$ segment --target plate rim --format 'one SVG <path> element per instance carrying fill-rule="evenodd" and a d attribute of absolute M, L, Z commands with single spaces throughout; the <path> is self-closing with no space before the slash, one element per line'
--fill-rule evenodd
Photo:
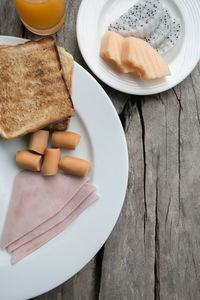
<path fill-rule="evenodd" d="M 43 290 L 42 288 L 34 293 L 28 294 L 26 292 L 26 295 L 22 292 L 20 296 L 16 296 L 16 299 L 29 298 L 35 297 L 44 293 L 56 287 L 64 282 L 68 280 L 83 268 L 96 254 L 99 251 L 110 235 L 117 222 L 123 206 L 126 194 L 128 182 L 129 160 L 127 143 L 124 131 L 118 115 L 116 110 L 111 100 L 102 87 L 90 73 L 86 70 L 79 64 L 75 61 L 75 66 L 85 74 L 83 75 L 89 77 L 98 88 L 107 101 L 107 105 L 109 105 L 112 110 L 113 115 L 115 115 L 115 118 L 118 119 L 118 124 L 121 129 L 120 135 L 120 141 L 123 145 L 124 158 L 123 162 L 124 164 L 124 168 L 126 173 L 122 174 L 125 176 L 125 184 L 123 187 L 123 199 L 121 199 L 120 204 L 118 208 L 118 212 L 115 216 L 115 220 L 114 225 L 110 227 L 108 231 L 107 230 L 106 238 L 101 244 L 92 256 L 90 256 L 86 263 L 84 261 L 83 265 L 78 268 L 72 275 L 67 278 L 67 276 L 64 277 L 62 281 L 57 282 L 46 289 Z M 5 35 L 0 35 L 0 41 L 3 37 L 3 39 L 7 39 L 11 41 L 14 40 L 19 40 L 19 43 L 29 41 L 28 39 L 24 39 L 20 37 L 9 36 Z M 4 294 L 4 299 L 7 299 Z M 122 142 L 121 138 L 124 138 Z"/>

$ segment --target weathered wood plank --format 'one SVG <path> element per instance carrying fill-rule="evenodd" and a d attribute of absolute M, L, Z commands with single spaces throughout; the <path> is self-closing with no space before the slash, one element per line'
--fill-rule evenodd
<path fill-rule="evenodd" d="M 179 197 L 177 206 L 179 207 L 179 215 L 177 227 L 175 228 L 178 232 L 176 244 L 176 248 L 173 252 L 173 258 L 177 252 L 176 262 L 173 266 L 171 274 L 177 274 L 177 281 L 174 282 L 174 290 L 173 299 L 200 299 L 200 293 L 199 283 L 200 275 L 200 238 L 199 234 L 200 230 L 200 201 L 199 203 L 200 195 L 200 158 L 199 154 L 200 144 L 200 133 L 199 110 L 200 101 L 199 76 L 199 65 L 195 70 L 179 87 L 175 89 L 179 103 L 179 118 L 178 120 L 179 136 Z M 163 284 L 162 291 L 162 295 L 169 293 L 169 282 L 167 286 Z"/>
<path fill-rule="evenodd" d="M 199 281 L 200 275 L 200 239 L 199 235 L 200 225 L 199 219 L 200 213 L 199 195 L 200 189 L 200 171 L 199 167 L 200 163 L 199 151 L 200 147 L 200 133 L 199 110 L 200 92 L 198 83 L 199 71 L 199 66 L 189 77 L 175 89 L 156 97 L 157 101 L 151 97 L 147 99 L 142 107 L 142 112 L 144 123 L 145 133 L 144 137 L 146 157 L 146 198 L 155 203 L 155 299 L 200 299 Z M 147 210 L 147 216 L 152 212 Z"/>
<path fill-rule="evenodd" d="M 103 259 L 100 292 L 100 300 L 141 299 L 154 299 L 154 231 L 155 225 L 154 210 L 151 211 L 152 215 L 148 219 L 146 213 L 152 203 L 148 203 L 145 197 L 144 180 L 145 172 L 143 144 L 143 131 L 140 113 L 136 104 L 133 98 L 127 104 L 122 116 L 124 123 L 129 152 L 130 165 L 129 166 L 129 179 L 127 195 L 119 220 L 105 246 Z"/>
<path fill-rule="evenodd" d="M 154 213 L 155 223 L 154 238 L 155 236 L 155 267 L 154 271 L 155 289 L 155 299 L 173 299 L 170 291 L 161 297 L 163 290 L 161 286 L 166 282 L 172 280 L 171 268 L 176 262 L 177 253 L 175 244 L 177 239 L 177 234 L 176 227 L 178 215 L 179 184 L 178 151 L 178 130 L 179 104 L 173 91 L 170 91 L 156 97 L 148 97 L 142 107 L 142 112 L 145 131 L 144 138 L 146 157 L 146 198 L 152 203 L 152 208 L 147 210 L 147 218 L 151 217 L 153 209 Z M 164 279 L 162 272 L 163 268 L 169 271 L 168 276 Z M 165 264 L 161 263 L 163 256 L 165 259 Z"/>
<path fill-rule="evenodd" d="M 4 35 L 17 36 L 21 37 L 22 35 L 22 26 L 21 21 L 19 17 L 14 4 L 13 1 L 9 0 L 1 0 L 0 7 L 0 35 Z"/>
<path fill-rule="evenodd" d="M 200 126 L 199 110 L 200 104 L 199 65 L 192 74 L 184 82 L 174 89 L 160 95 L 147 97 L 138 105 L 143 126 L 143 145 L 140 149 L 144 154 L 143 158 L 145 163 L 144 174 L 144 187 L 139 188 L 132 179 L 139 176 L 137 171 L 133 176 L 129 175 L 129 184 L 127 198 L 122 213 L 116 226 L 105 247 L 102 272 L 102 277 L 100 293 L 100 299 L 149 299 L 200 299 L 199 281 L 200 275 L 200 249 L 199 226 L 200 206 L 199 202 L 200 186 L 200 159 L 199 155 L 200 143 Z M 154 294 L 144 294 L 142 290 L 148 291 L 148 284 L 142 285 L 145 281 L 144 277 L 137 282 L 134 282 L 135 277 L 140 275 L 141 269 L 145 274 L 145 263 L 140 261 L 144 252 L 142 243 L 133 230 L 137 228 L 140 217 L 137 210 L 131 211 L 130 200 L 136 205 L 142 189 L 145 191 L 146 213 L 146 227 L 150 232 L 145 231 L 145 239 L 144 248 L 149 250 L 149 244 L 152 253 L 151 267 L 154 263 L 154 268 L 148 267 L 148 271 L 152 270 L 153 277 L 151 282 L 154 287 Z M 126 132 L 128 144 L 131 140 L 131 148 L 129 144 L 130 164 L 130 169 L 136 170 L 138 162 L 138 147 L 134 137 L 134 131 L 138 131 L 138 127 L 134 123 L 130 137 Z M 137 197 L 131 195 L 130 181 L 132 183 Z M 143 234 L 142 224 L 140 224 L 138 236 Z M 135 222 L 128 223 L 131 214 Z M 147 236 L 151 240 L 147 243 Z M 147 254 L 144 259 L 149 260 Z M 135 244 L 133 239 L 137 239 Z"/>

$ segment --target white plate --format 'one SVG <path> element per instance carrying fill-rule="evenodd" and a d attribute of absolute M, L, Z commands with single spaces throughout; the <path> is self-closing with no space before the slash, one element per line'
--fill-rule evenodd
<path fill-rule="evenodd" d="M 30 298 L 45 292 L 57 286 L 71 277 L 89 262 L 101 247 L 108 237 L 112 230 L 116 222 L 122 207 L 126 190 L 128 174 L 128 160 L 127 147 L 123 129 L 117 114 L 110 100 L 99 84 L 94 80 L 92 76 L 79 65 L 75 63 L 73 79 L 73 92 L 72 96 L 77 115 L 71 119 L 70 130 L 76 131 L 82 135 L 80 143 L 74 155 L 87 159 L 92 162 L 92 171 L 90 174 L 91 181 L 97 186 L 97 191 L 100 196 L 99 200 L 82 213 L 69 227 L 55 238 L 39 249 L 12 267 L 10 261 L 10 257 L 6 251 L 0 250 L 0 299 L 5 300 L 18 300 Z M 26 138 L 20 138 L 10 141 L 0 140 L 0 235 L 2 231 L 13 183 L 15 176 L 19 171 L 15 164 L 15 155 L 18 150 L 26 148 Z M 0 44 L 15 44 L 22 43 L 26 40 L 20 38 L 0 36 Z"/>
<path fill-rule="evenodd" d="M 79 10 L 77 21 L 77 37 L 80 50 L 86 62 L 95 75 L 110 86 L 120 91 L 131 94 L 140 95 L 148 95 L 162 92 L 173 87 L 185 79 L 194 68 L 200 57 L 200 36 L 199 32 L 200 24 L 200 0 L 163 0 L 164 6 L 169 9 L 172 15 L 180 19 L 182 27 L 181 37 L 175 47 L 164 56 L 164 57 L 169 65 L 172 75 L 163 79 L 147 81 L 137 80 L 130 75 L 124 74 L 119 74 L 109 67 L 104 60 L 100 58 L 99 53 L 101 38 L 106 31 L 110 23 L 118 17 L 136 2 L 138 0 L 100 0 L 96 1 L 92 0 L 82 0 Z"/>

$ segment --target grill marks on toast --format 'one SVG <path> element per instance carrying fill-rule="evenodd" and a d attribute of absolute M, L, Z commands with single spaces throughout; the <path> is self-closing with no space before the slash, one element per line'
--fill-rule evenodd
<path fill-rule="evenodd" d="M 49 37 L 33 42 L 28 42 L 22 45 L 13 46 L 0 49 L 0 135 L 6 139 L 10 139 L 44 127 L 51 123 L 61 122 L 75 113 L 70 95 L 63 73 L 56 44 L 54 39 Z"/>

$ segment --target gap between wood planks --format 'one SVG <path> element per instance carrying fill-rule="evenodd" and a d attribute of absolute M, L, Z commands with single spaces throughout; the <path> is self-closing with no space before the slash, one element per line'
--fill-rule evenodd
<path fill-rule="evenodd" d="M 158 156 L 157 169 L 156 183 L 155 204 L 155 224 L 154 233 L 155 239 L 154 246 L 155 250 L 154 267 L 154 298 L 155 300 L 159 300 L 160 298 L 160 250 L 159 233 L 159 229 L 158 206 L 158 174 L 159 158 Z M 137 97 L 135 101 L 136 107 L 137 108 L 140 119 L 141 126 L 142 132 L 142 143 L 143 151 L 144 173 L 144 242 L 145 244 L 145 239 L 146 225 L 148 214 L 147 210 L 146 187 L 146 159 L 145 136 L 145 123 L 143 115 L 142 106 L 142 98 Z M 180 210 L 180 123 L 181 109 L 182 109 L 181 105 L 181 101 L 177 96 L 177 95 L 174 89 L 174 92 L 179 105 L 178 130 L 179 134 L 178 133 L 179 145 L 178 153 L 179 171 L 179 208 Z M 120 113 L 120 118 L 122 122 L 123 127 L 124 126 L 126 118 L 125 114 L 127 105 L 130 100 L 128 100 L 124 107 L 124 108 L 121 114 Z M 159 96 L 161 101 L 163 105 L 165 105 L 164 104 L 160 95 Z"/>
<path fill-rule="evenodd" d="M 159 229 L 158 206 L 158 174 L 159 160 L 160 158 L 158 153 L 157 162 L 155 186 L 155 216 L 154 214 L 155 222 L 155 226 L 154 233 L 155 239 L 154 246 L 155 250 L 154 267 L 154 299 L 157 300 L 161 299 L 160 290 L 160 244 Z M 143 151 L 144 173 L 144 208 L 145 206 L 144 213 L 144 244 L 145 240 L 146 224 L 148 215 L 147 207 L 146 190 L 146 177 L 147 171 L 146 166 L 147 168 L 146 161 L 146 146 L 145 141 L 146 143 L 145 137 L 146 139 L 145 132 L 145 122 L 143 114 L 142 106 L 145 102 L 145 99 L 137 97 L 136 100 L 136 105 L 139 114 L 142 132 L 142 143 Z M 180 219 L 181 199 L 180 195 L 181 189 L 181 171 L 180 167 L 181 155 L 181 130 L 180 124 L 182 108 L 181 101 L 181 93 L 179 98 L 174 88 L 173 91 L 176 99 L 178 103 L 178 118 L 177 122 L 178 132 L 178 172 L 179 176 L 178 181 L 178 192 L 179 214 Z M 162 104 L 165 105 L 163 101 L 162 97 L 159 93 L 158 97 Z M 169 211 L 169 206 L 168 209 Z"/>
<path fill-rule="evenodd" d="M 160 275 L 159 270 L 160 270 L 159 266 L 160 262 L 160 257 L 159 236 L 159 225 L 157 204 L 158 200 L 158 177 L 157 175 L 156 184 L 156 188 L 155 209 L 155 251 L 154 272 L 154 298 L 155 300 L 159 300 L 160 298 Z M 142 109 L 142 103 L 141 99 L 137 99 L 136 101 L 136 105 L 138 110 L 141 124 L 142 132 L 142 141 L 143 151 L 144 171 L 144 204 L 145 208 L 144 213 L 144 244 L 145 242 L 146 223 L 147 219 L 147 212 L 146 191 L 146 159 L 145 138 L 145 126 L 143 114 Z"/>

